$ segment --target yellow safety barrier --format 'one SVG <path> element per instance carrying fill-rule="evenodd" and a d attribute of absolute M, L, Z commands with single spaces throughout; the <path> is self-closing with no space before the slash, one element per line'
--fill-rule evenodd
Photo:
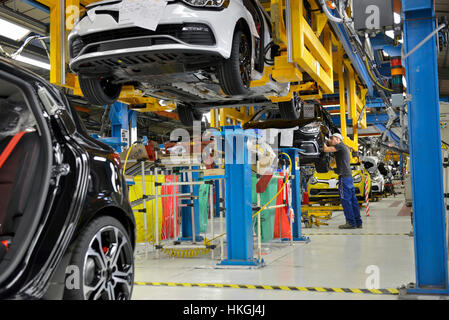
<path fill-rule="evenodd" d="M 145 208 L 143 204 L 133 207 L 136 224 L 137 237 L 136 240 L 137 243 L 143 243 L 147 242 L 153 246 L 156 246 L 155 235 L 155 223 L 156 199 L 151 200 L 147 200 L 147 220 L 147 232 L 145 232 L 145 213 L 140 211 Z M 160 252 L 176 258 L 190 258 L 209 253 L 211 249 L 209 248 L 184 248 L 180 249 L 172 248 L 165 248 L 161 244 Z M 134 179 L 135 184 L 130 186 L 129 187 L 129 198 L 131 202 L 142 198 L 143 193 L 142 176 L 135 176 Z M 145 194 L 149 196 L 155 195 L 155 175 L 145 175 Z M 158 230 L 159 240 L 162 240 L 163 207 L 162 198 L 158 198 Z M 210 239 L 204 238 L 204 246 L 208 246 L 217 238 Z M 157 182 L 161 183 L 165 182 L 165 176 L 161 175 L 158 175 Z M 162 195 L 161 188 L 158 188 L 158 195 Z"/>
<path fill-rule="evenodd" d="M 137 238 L 137 242 L 140 243 L 145 242 L 146 235 L 145 237 L 144 219 L 145 213 L 137 210 L 144 209 L 144 204 L 133 207 L 136 222 Z M 146 215 L 147 229 L 147 235 L 151 235 L 153 239 L 155 232 L 154 226 L 156 220 L 154 215 L 156 208 L 156 200 L 147 200 L 147 211 Z M 142 178 L 141 176 L 135 176 L 134 179 L 135 185 L 131 185 L 129 188 L 129 198 L 131 202 L 142 198 L 143 193 Z M 145 194 L 150 196 L 155 194 L 155 175 L 145 175 Z M 158 198 L 158 228 L 159 240 L 161 239 L 163 215 L 162 198 Z M 161 183 L 165 182 L 165 177 L 159 174 L 157 181 Z M 158 195 L 161 195 L 161 188 L 158 188 Z"/>

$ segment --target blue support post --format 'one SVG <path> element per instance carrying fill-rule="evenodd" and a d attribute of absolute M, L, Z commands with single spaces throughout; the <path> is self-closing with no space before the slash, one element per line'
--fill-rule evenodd
<path fill-rule="evenodd" d="M 112 130 L 112 138 L 120 139 L 121 145 L 117 146 L 116 149 L 117 152 L 122 152 L 122 147 L 120 146 L 124 143 L 129 144 L 129 130 L 128 109 L 128 105 L 119 102 L 115 102 L 115 103 L 111 105 L 109 116 L 110 118 Z"/>
<path fill-rule="evenodd" d="M 301 201 L 302 197 L 300 183 L 300 177 L 299 154 L 299 149 L 295 148 L 282 148 L 281 151 L 286 153 L 290 158 L 292 162 L 292 169 L 291 173 L 294 177 L 291 184 L 292 192 L 292 206 L 294 213 L 294 221 L 292 225 L 293 231 L 292 233 L 293 241 L 301 241 L 310 242 L 309 237 L 302 236 L 301 225 L 302 218 L 301 209 Z M 286 241 L 291 239 L 282 239 Z"/>
<path fill-rule="evenodd" d="M 181 200 L 181 204 L 186 205 L 193 205 L 193 217 L 194 223 L 195 237 L 193 237 L 192 218 L 192 207 L 181 207 L 181 226 L 182 236 L 178 241 L 201 241 L 204 239 L 199 234 L 200 227 L 199 222 L 199 200 L 197 199 L 192 200 L 188 199 L 183 199 L 185 200 Z M 180 193 L 190 193 L 191 186 L 187 185 L 180 185 Z M 193 189 L 193 196 L 199 196 L 199 186 L 194 184 Z M 198 181 L 198 173 L 192 173 L 192 181 Z M 180 180 L 184 182 L 188 180 L 184 175 L 188 173 L 183 173 Z"/>
<path fill-rule="evenodd" d="M 112 137 L 100 137 L 96 134 L 91 134 L 92 137 L 101 141 L 109 145 L 113 148 L 118 152 L 122 152 L 122 146 L 129 146 L 129 127 L 128 106 L 125 104 L 119 102 L 115 102 L 111 107 L 109 113 L 109 119 L 111 123 L 112 131 Z M 136 117 L 135 113 L 134 117 Z"/>
<path fill-rule="evenodd" d="M 134 110 L 129 110 L 128 114 L 129 124 L 129 145 L 130 145 L 136 141 L 137 141 L 137 112 Z"/>
<path fill-rule="evenodd" d="M 215 198 L 215 208 L 214 217 L 219 217 L 220 215 L 221 204 L 220 203 L 220 192 L 221 192 L 220 188 L 220 184 L 219 180 L 215 180 L 214 182 Z"/>
<path fill-rule="evenodd" d="M 230 126 L 226 126 L 221 128 L 224 130 L 225 148 L 226 195 L 226 206 L 227 252 L 227 259 L 219 263 L 219 265 L 255 266 L 259 266 L 261 262 L 254 258 L 253 245 L 252 204 L 252 195 L 251 166 L 247 146 L 249 135 L 239 127 Z"/>
<path fill-rule="evenodd" d="M 439 108 L 436 40 L 435 36 L 405 60 L 405 64 L 407 80 L 407 90 L 411 95 L 411 100 L 408 104 L 409 137 L 412 183 L 415 260 L 416 284 L 407 288 L 406 293 L 425 294 L 449 294 L 448 283 L 448 275 L 444 196 L 442 176 L 442 164 Z M 409 52 L 420 42 L 435 29 L 435 14 L 432 0 L 415 0 L 413 1 L 403 1 L 404 41 L 405 53 Z"/>

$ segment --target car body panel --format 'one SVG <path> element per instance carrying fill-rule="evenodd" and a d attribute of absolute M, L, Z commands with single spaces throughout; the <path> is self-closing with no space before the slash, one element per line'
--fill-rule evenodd
<path fill-rule="evenodd" d="M 378 169 L 379 161 L 378 157 L 372 156 L 365 156 L 360 159 L 369 173 L 371 178 L 371 189 L 372 193 L 381 194 L 384 192 L 385 182 L 385 180 L 383 176 Z"/>
<path fill-rule="evenodd" d="M 45 88 L 62 108 L 53 115 L 47 114 L 45 110 L 41 110 L 46 116 L 47 126 L 52 136 L 55 163 L 61 162 L 70 165 L 69 173 L 54 179 L 55 188 L 51 188 L 45 204 L 37 230 L 33 235 L 33 240 L 19 268 L 5 281 L 0 284 L 0 297 L 4 299 L 21 298 L 41 298 L 46 292 L 50 285 L 54 285 L 53 278 L 57 269 L 66 271 L 61 262 L 70 260 L 71 251 L 69 249 L 75 242 L 82 229 L 95 217 L 100 213 L 105 214 L 104 208 L 114 208 L 113 216 L 119 215 L 130 233 L 130 237 L 135 245 L 135 220 L 128 200 L 125 180 L 121 174 L 118 164 L 111 157 L 113 150 L 108 146 L 88 136 L 76 112 L 68 103 L 67 99 L 46 81 L 22 68 L 0 61 L 0 71 L 4 70 L 17 76 L 34 86 L 36 97 L 38 88 Z M 73 121 L 70 135 L 66 130 L 67 126 L 62 116 L 61 109 L 70 116 L 66 121 Z M 56 285 L 63 286 L 63 282 Z"/>
<path fill-rule="evenodd" d="M 303 125 L 292 125 L 287 128 L 284 128 L 284 124 L 279 123 L 279 129 L 283 128 L 289 130 L 294 130 L 293 135 L 293 147 L 300 149 L 299 153 L 301 165 L 313 164 L 325 160 L 330 164 L 333 158 L 332 154 L 323 152 L 323 143 L 329 138 L 331 133 L 339 132 L 333 123 L 327 111 L 320 105 L 314 102 L 314 107 L 308 115 L 303 106 L 300 113 L 300 119 L 304 120 L 307 124 Z M 266 108 L 259 111 L 248 121 L 249 128 L 260 129 L 265 128 L 263 124 L 264 120 L 278 120 L 282 121 L 278 110 Z M 288 145 L 282 145 L 280 135 L 276 147 L 292 147 Z M 276 127 L 276 122 L 272 124 Z"/>
<path fill-rule="evenodd" d="M 178 46 L 178 48 L 214 51 L 218 52 L 222 57 L 226 59 L 230 57 L 234 29 L 229 26 L 235 26 L 240 19 L 244 19 L 247 23 L 253 36 L 258 36 L 256 28 L 249 13 L 244 7 L 241 1 L 230 1 L 229 7 L 222 10 L 208 10 L 189 7 L 188 5 L 178 2 L 169 2 L 165 8 L 158 25 L 194 23 L 205 24 L 211 28 L 217 41 L 216 45 L 201 49 L 200 46 Z M 93 13 L 92 18 L 86 16 L 77 23 L 69 36 L 69 41 L 76 36 L 82 36 L 93 33 L 105 31 L 112 31 L 137 26 L 133 23 L 129 23 L 119 24 L 111 15 Z M 98 5 L 90 11 L 108 10 L 120 11 L 121 3 L 112 4 Z M 152 48 L 148 46 L 147 51 L 163 49 L 170 49 L 170 46 L 161 47 L 155 46 Z M 107 55 L 110 52 L 103 52 Z"/>
<path fill-rule="evenodd" d="M 120 12 L 121 2 L 103 3 L 95 4 L 88 12 L 74 27 L 69 36 L 70 68 L 79 75 L 90 76 L 113 76 L 114 81 L 124 84 L 138 82 L 138 89 L 143 91 L 146 95 L 159 99 L 194 104 L 205 109 L 216 106 L 224 106 L 236 104 L 243 105 L 251 103 L 271 103 L 267 96 L 286 96 L 289 91 L 290 83 L 279 83 L 270 78 L 265 85 L 249 88 L 246 94 L 238 96 L 227 96 L 222 89 L 216 75 L 217 71 L 225 60 L 230 58 L 235 31 L 238 25 L 245 30 L 249 28 L 251 49 L 251 80 L 260 80 L 264 75 L 264 49 L 271 40 L 271 24 L 256 1 L 248 0 L 234 0 L 228 2 L 228 7 L 220 9 L 200 8 L 190 6 L 181 1 L 169 1 L 155 31 L 144 33 L 145 28 L 129 29 L 137 26 L 134 22 L 120 24 L 120 19 L 111 15 L 109 12 Z M 190 24 L 203 25 L 209 27 L 216 44 L 193 44 L 180 40 L 179 32 L 173 37 L 159 30 L 184 26 Z M 91 36 L 109 34 L 108 38 L 100 37 L 90 42 Z M 259 30 L 256 24 L 253 15 L 259 19 Z M 242 21 L 245 27 L 240 26 Z"/>
<path fill-rule="evenodd" d="M 307 186 L 307 190 L 309 197 L 309 202 L 321 202 L 325 201 L 334 200 L 339 201 L 338 180 L 338 175 L 331 169 L 328 173 L 319 173 L 315 172 L 313 176 L 318 182 L 312 185 L 310 178 Z M 360 203 L 365 200 L 365 180 L 368 180 L 368 193 L 370 192 L 371 182 L 370 176 L 368 172 L 363 168 L 358 168 L 352 171 L 353 178 L 357 176 L 357 175 L 361 175 L 362 178 L 360 182 L 354 182 L 354 186 L 356 191 L 356 196 Z"/>

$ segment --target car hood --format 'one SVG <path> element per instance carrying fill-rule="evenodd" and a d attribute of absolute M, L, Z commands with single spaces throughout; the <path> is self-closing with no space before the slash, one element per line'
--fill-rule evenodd
<path fill-rule="evenodd" d="M 339 176 L 335 172 L 331 170 L 326 173 L 319 173 L 315 172 L 314 175 L 315 178 L 319 180 L 323 180 L 338 179 Z M 353 177 L 357 175 L 358 174 L 363 175 L 363 172 L 360 170 L 354 170 L 353 169 L 352 174 Z"/>

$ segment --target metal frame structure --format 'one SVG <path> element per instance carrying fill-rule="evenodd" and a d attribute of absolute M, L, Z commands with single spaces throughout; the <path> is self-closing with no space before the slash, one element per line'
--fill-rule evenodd
<path fill-rule="evenodd" d="M 230 126 L 226 126 L 222 128 L 224 136 L 226 187 L 226 203 L 227 255 L 227 259 L 221 261 L 219 265 L 261 266 L 263 262 L 254 258 L 252 220 L 252 207 L 251 166 L 249 162 L 249 152 L 246 146 L 250 135 L 238 127 Z"/>
<path fill-rule="evenodd" d="M 438 83 L 436 43 L 435 39 L 427 42 L 405 60 L 408 91 L 412 99 L 408 104 L 409 137 L 413 201 L 416 284 L 407 288 L 407 293 L 425 294 L 449 294 L 445 214 L 442 165 Z M 423 39 L 435 30 L 435 21 L 434 2 L 430 0 L 417 0 L 415 1 L 403 1 L 404 35 L 404 46 L 405 52 L 409 52 Z"/>
<path fill-rule="evenodd" d="M 292 200 L 291 201 L 292 208 L 294 212 L 294 220 L 292 224 L 292 241 L 298 242 L 299 241 L 308 243 L 310 241 L 309 237 L 302 236 L 302 219 L 301 202 L 302 194 L 300 184 L 300 177 L 299 154 L 299 149 L 295 148 L 282 148 L 281 151 L 286 153 L 292 161 L 292 171 L 293 179 L 291 185 Z"/>

